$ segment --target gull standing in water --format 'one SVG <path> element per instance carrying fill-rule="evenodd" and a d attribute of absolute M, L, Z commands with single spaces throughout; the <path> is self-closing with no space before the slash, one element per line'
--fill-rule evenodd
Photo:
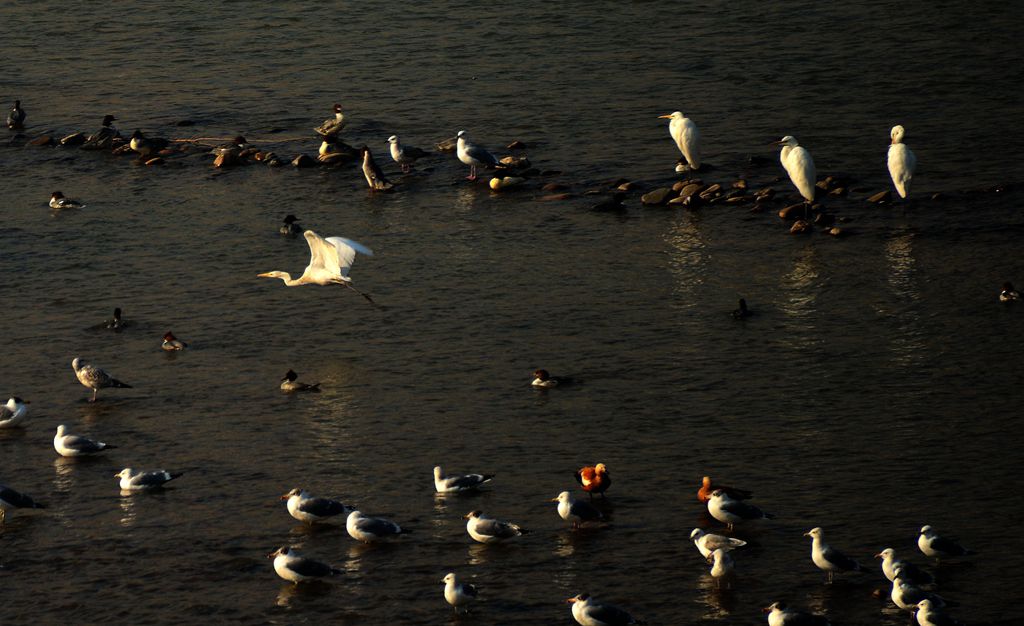
<path fill-rule="evenodd" d="M 355 509 L 338 501 L 325 498 L 314 497 L 304 490 L 299 488 L 295 488 L 280 497 L 287 502 L 287 510 L 292 517 L 307 524 L 327 521 L 333 517 L 344 514 L 346 516 Z"/>
<path fill-rule="evenodd" d="M 62 456 L 67 457 L 88 456 L 96 454 L 107 449 L 112 449 L 117 447 L 103 442 L 96 441 L 77 435 L 69 434 L 65 425 L 58 425 L 53 442 L 55 450 Z"/>
<path fill-rule="evenodd" d="M 337 103 L 333 105 L 334 117 L 326 120 L 318 127 L 313 130 L 324 138 L 331 138 L 338 133 L 345 127 L 346 123 L 341 105 Z"/>
<path fill-rule="evenodd" d="M 708 563 L 712 564 L 710 571 L 711 576 L 716 580 L 716 585 L 721 589 L 721 580 L 726 577 L 732 575 L 734 571 L 734 561 L 725 548 L 717 548 L 711 552 L 706 559 Z"/>
<path fill-rule="evenodd" d="M 781 146 L 780 160 L 790 179 L 808 205 L 814 201 L 816 186 L 816 169 L 813 159 L 808 151 L 800 145 L 794 137 L 788 135 L 774 143 Z"/>
<path fill-rule="evenodd" d="M 23 508 L 45 508 L 45 505 L 36 502 L 29 496 L 1 484 L 0 485 L 0 525 L 5 522 L 6 513 L 8 509 Z"/>
<path fill-rule="evenodd" d="M 397 135 L 393 135 L 386 140 L 390 147 L 390 153 L 394 161 L 400 165 L 403 173 L 408 173 L 416 160 L 428 156 L 429 153 L 419 148 L 410 146 L 404 146 Z"/>
<path fill-rule="evenodd" d="M 604 515 L 597 508 L 585 501 L 579 500 L 575 500 L 568 491 L 563 491 L 555 498 L 550 501 L 558 503 L 557 510 L 558 514 L 563 519 L 572 523 L 573 528 L 579 529 L 584 522 L 597 522 L 604 521 Z"/>
<path fill-rule="evenodd" d="M 823 616 L 809 613 L 790 608 L 783 602 L 776 602 L 761 610 L 768 614 L 768 622 L 769 626 L 830 626 L 828 619 Z"/>
<path fill-rule="evenodd" d="M 901 576 L 901 568 L 897 566 L 891 589 L 890 597 L 894 604 L 901 609 L 913 612 L 919 603 L 925 600 L 929 600 L 933 604 L 939 607 L 945 606 L 947 602 L 940 596 L 930 591 L 926 591 L 903 580 Z"/>
<path fill-rule="evenodd" d="M 891 130 L 891 143 L 888 150 L 887 163 L 889 172 L 895 187 L 900 197 L 905 199 L 909 192 L 909 185 L 916 168 L 916 156 L 903 142 L 905 131 L 903 125 L 896 125 Z"/>
<path fill-rule="evenodd" d="M 24 419 L 28 412 L 27 402 L 18 397 L 10 397 L 6 404 L 0 407 L 0 429 L 11 428 L 19 425 Z"/>
<path fill-rule="evenodd" d="M 349 514 L 346 523 L 346 530 L 352 538 L 365 543 L 369 543 L 381 541 L 391 537 L 412 532 L 385 518 L 376 518 L 367 516 L 356 509 Z"/>
<path fill-rule="evenodd" d="M 708 512 L 715 519 L 726 524 L 729 530 L 732 531 L 736 522 L 775 518 L 774 516 L 753 505 L 734 499 L 723 489 L 716 489 L 711 495 L 707 503 Z"/>
<path fill-rule="evenodd" d="M 485 483 L 493 479 L 494 475 L 472 474 L 452 476 L 445 476 L 441 466 L 435 466 L 433 470 L 435 490 L 439 493 L 457 493 L 476 490 Z"/>
<path fill-rule="evenodd" d="M 457 135 L 457 157 L 463 163 L 470 166 L 470 173 L 467 180 L 477 180 L 476 167 L 481 166 L 487 168 L 496 168 L 499 164 L 498 159 L 492 154 L 483 148 L 469 142 L 467 131 L 461 129 Z"/>
<path fill-rule="evenodd" d="M 883 573 L 890 582 L 896 577 L 896 569 L 899 568 L 902 573 L 902 578 L 907 582 L 918 585 L 928 585 L 933 583 L 934 579 L 932 575 L 914 565 L 913 563 L 896 558 L 895 551 L 891 548 L 886 548 L 874 556 L 882 559 L 881 568 Z"/>
<path fill-rule="evenodd" d="M 76 209 L 83 208 L 87 206 L 78 200 L 65 197 L 63 193 L 59 191 L 53 192 L 49 201 L 49 206 L 54 209 Z"/>
<path fill-rule="evenodd" d="M 824 533 L 822 528 L 816 527 L 803 534 L 812 538 L 812 560 L 819 569 L 827 572 L 829 584 L 833 582 L 833 576 L 836 571 L 868 571 L 855 560 L 848 557 L 844 554 L 825 543 L 823 539 Z"/>
<path fill-rule="evenodd" d="M 292 548 L 284 546 L 267 555 L 268 558 L 273 558 L 275 572 L 283 579 L 295 583 L 311 581 L 330 576 L 342 574 L 343 572 L 324 563 L 302 556 Z"/>
<path fill-rule="evenodd" d="M 702 556 L 706 559 L 716 550 L 721 549 L 727 552 L 739 547 L 747 545 L 746 541 L 721 535 L 707 533 L 700 528 L 695 528 L 691 533 L 690 537 L 693 541 Z"/>
<path fill-rule="evenodd" d="M 455 573 L 449 572 L 441 582 L 445 583 L 444 596 L 447 602 L 454 607 L 455 611 L 459 613 L 460 607 L 464 606 L 477 599 L 478 593 L 476 587 L 470 583 L 459 583 Z"/>
<path fill-rule="evenodd" d="M 361 243 L 341 237 L 332 237 L 324 238 L 311 230 L 306 230 L 304 235 L 310 249 L 311 258 L 302 275 L 294 280 L 288 272 L 274 271 L 258 274 L 258 277 L 281 278 L 288 287 L 310 284 L 325 285 L 342 285 L 356 292 L 373 304 L 373 298 L 353 287 L 349 273 L 358 252 L 368 256 L 373 256 L 373 251 Z"/>
<path fill-rule="evenodd" d="M 97 399 L 98 390 L 102 388 L 131 388 L 131 386 L 112 377 L 102 369 L 83 362 L 80 358 L 76 357 L 72 362 L 72 366 L 75 372 L 77 378 L 82 385 L 93 390 L 93 394 L 91 402 L 95 402 Z"/>
<path fill-rule="evenodd" d="M 480 543 L 496 543 L 526 534 L 528 531 L 516 524 L 495 519 L 478 510 L 469 513 L 463 518 L 467 520 L 467 532 L 474 540 Z"/>
<path fill-rule="evenodd" d="M 120 478 L 119 485 L 121 490 L 126 491 L 139 491 L 154 490 L 163 487 L 164 484 L 183 475 L 182 471 L 173 473 L 165 470 L 148 471 L 136 471 L 131 468 L 124 468 L 114 476 Z"/>
<path fill-rule="evenodd" d="M 669 132 L 686 161 L 691 170 L 698 171 L 701 165 L 701 142 L 700 133 L 695 123 L 678 110 L 671 114 L 658 116 L 662 119 L 670 119 Z"/>
<path fill-rule="evenodd" d="M 915 614 L 916 619 L 919 626 L 962 626 L 962 624 L 947 614 L 931 600 L 926 598 L 920 601 L 917 605 L 917 610 Z"/>
<path fill-rule="evenodd" d="M 576 622 L 582 626 L 628 626 L 636 624 L 646 624 L 646 622 L 636 619 L 626 611 L 614 605 L 601 603 L 594 599 L 587 593 L 582 593 L 566 601 L 572 604 L 571 611 Z"/>
<path fill-rule="evenodd" d="M 14 130 L 19 130 L 24 129 L 24 123 L 27 116 L 25 112 L 21 107 L 20 100 L 16 100 L 13 107 L 9 112 L 6 121 L 8 128 Z"/>
<path fill-rule="evenodd" d="M 926 556 L 935 558 L 937 560 L 943 557 L 953 557 L 962 556 L 973 554 L 973 552 L 963 547 L 953 539 L 939 536 L 929 525 L 922 527 L 918 539 L 918 547 Z"/>

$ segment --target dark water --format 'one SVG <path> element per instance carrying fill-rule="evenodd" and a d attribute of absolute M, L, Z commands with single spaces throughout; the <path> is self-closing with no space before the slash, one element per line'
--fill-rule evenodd
<path fill-rule="evenodd" d="M 283 6 L 275 3 L 69 9 L 58 2 L 0 6 L 7 70 L 0 79 L 2 102 L 21 97 L 29 114 L 29 132 L 91 130 L 110 112 L 124 131 L 139 127 L 169 137 L 245 135 L 284 154 L 315 150 L 316 142 L 271 143 L 307 134 L 339 100 L 351 121 L 345 139 L 378 149 L 392 132 L 421 147 L 465 129 L 494 149 L 518 137 L 531 146 L 530 158 L 583 190 L 615 177 L 671 182 L 676 152 L 658 115 L 682 109 L 703 131 L 709 181 L 748 180 L 791 193 L 768 141 L 792 133 L 814 154 L 820 174 L 849 173 L 861 191 L 827 204 L 850 221 L 848 238 L 790 237 L 774 215 L 721 204 L 700 211 L 646 210 L 631 196 L 626 217 L 590 214 L 592 198 L 540 203 L 537 189 L 499 197 L 461 180 L 466 168 L 440 156 L 392 195 L 369 196 L 357 171 L 252 167 L 217 173 L 196 158 L 152 170 L 106 154 L 29 147 L 0 149 L 2 291 L 0 393 L 33 400 L 26 430 L 0 436 L 0 480 L 51 505 L 45 513 L 13 513 L 0 532 L 0 579 L 10 623 L 311 622 L 513 624 L 572 623 L 564 599 L 585 590 L 658 624 L 762 624 L 759 608 L 777 599 L 827 613 L 835 624 L 903 624 L 907 618 L 871 590 L 888 587 L 879 575 L 847 575 L 830 587 L 810 561 L 806 529 L 822 525 L 833 544 L 866 563 L 885 546 L 924 562 L 913 543 L 922 524 L 959 536 L 982 555 L 939 569 L 940 587 L 966 623 L 1017 623 L 1023 560 L 1014 525 L 1023 511 L 1019 467 L 1022 308 L 995 301 L 1003 280 L 1023 282 L 1021 191 L 960 195 L 959 190 L 1020 182 L 1021 54 L 1014 48 L 1019 20 L 1009 6 L 734 2 L 524 7 L 459 4 Z M 737 576 L 730 590 L 717 591 L 687 534 L 709 520 L 693 496 L 703 473 L 752 489 L 776 521 L 738 532 L 753 545 L 735 553 Z M 317 287 L 290 289 L 255 275 L 274 268 L 299 273 L 309 257 L 305 244 L 275 234 L 286 212 L 320 233 L 355 238 L 378 252 L 355 263 L 355 282 L 387 307 L 378 312 L 352 293 Z M 397 545 L 362 547 L 337 524 L 309 531 L 290 518 L 277 497 L 294 486 L 340 498 L 415 529 Z M 547 500 L 574 486 L 572 470 L 600 460 L 613 472 L 611 527 L 570 533 Z M 920 162 L 910 206 L 875 208 L 862 198 L 889 185 L 884 163 L 889 127 L 902 122 Z M 286 543 L 345 569 L 344 580 L 297 590 L 277 578 L 264 554 Z M 510 546 L 476 546 L 465 533 L 462 516 L 474 508 L 520 522 L 534 532 Z M 493 486 L 476 497 L 434 498 L 430 468 L 439 463 L 452 470 L 495 472 Z M 121 498 L 113 474 L 128 466 L 186 471 L 173 490 Z M 50 443 L 58 422 L 121 447 L 96 460 L 59 460 Z M 69 365 L 79 355 L 134 385 L 89 404 Z M 470 617 L 452 618 L 439 580 L 452 569 L 482 586 L 482 599 Z M 275 387 L 288 367 L 325 386 L 322 394 L 287 397 Z M 583 381 L 575 387 L 537 393 L 527 385 L 536 366 Z M 136 324 L 122 334 L 86 332 L 116 305 Z M 53 215 L 44 202 L 55 188 L 89 203 L 85 210 Z M 169 328 L 193 346 L 180 356 L 161 353 L 159 339 Z M 742 295 L 759 315 L 738 323 L 727 314 Z"/>

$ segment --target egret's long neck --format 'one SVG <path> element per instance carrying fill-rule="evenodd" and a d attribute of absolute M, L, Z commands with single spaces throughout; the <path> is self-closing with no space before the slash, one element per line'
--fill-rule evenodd
<path fill-rule="evenodd" d="M 283 281 L 286 286 L 297 286 L 303 284 L 299 279 L 293 279 L 289 273 L 285 272 L 280 272 L 281 276 L 279 276 Z"/>

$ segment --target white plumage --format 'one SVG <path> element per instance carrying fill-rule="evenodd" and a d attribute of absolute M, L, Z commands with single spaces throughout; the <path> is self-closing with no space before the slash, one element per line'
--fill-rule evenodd
<path fill-rule="evenodd" d="M 888 169 L 896 189 L 901 198 L 907 198 L 909 191 L 909 184 L 916 168 L 916 156 L 903 142 L 905 131 L 904 126 L 896 125 L 891 130 L 891 144 L 888 150 L 888 157 L 887 161 Z"/>
<path fill-rule="evenodd" d="M 696 170 L 700 168 L 701 162 L 701 139 L 699 130 L 694 122 L 678 110 L 671 114 L 658 117 L 664 119 L 670 119 L 669 130 L 671 136 L 691 169 Z"/>
<path fill-rule="evenodd" d="M 311 260 L 299 278 L 293 279 L 289 272 L 273 271 L 258 274 L 258 277 L 279 278 L 283 280 L 286 286 L 299 286 L 308 284 L 327 285 L 343 285 L 357 292 L 372 303 L 372 299 L 352 286 L 349 273 L 358 252 L 367 256 L 373 256 L 373 250 L 355 241 L 341 237 L 332 237 L 324 238 L 311 230 L 306 230 L 304 235 L 310 249 Z"/>
<path fill-rule="evenodd" d="M 813 159 L 808 151 L 800 145 L 794 137 L 788 135 L 775 143 L 782 146 L 780 160 L 795 187 L 807 202 L 812 202 L 815 196 L 816 170 Z"/>

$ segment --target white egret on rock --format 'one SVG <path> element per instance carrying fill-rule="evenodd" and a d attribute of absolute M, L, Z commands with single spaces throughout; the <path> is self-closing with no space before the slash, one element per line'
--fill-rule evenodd
<path fill-rule="evenodd" d="M 901 198 L 906 198 L 909 192 L 908 188 L 916 167 L 916 155 L 903 142 L 905 131 L 903 125 L 896 125 L 891 130 L 891 144 L 888 150 L 888 169 L 896 189 Z"/>
<path fill-rule="evenodd" d="M 288 272 L 274 271 L 258 274 L 258 277 L 279 278 L 283 280 L 286 286 L 299 286 L 308 284 L 327 285 L 343 285 L 367 299 L 371 303 L 375 303 L 370 296 L 358 290 L 351 284 L 352 280 L 348 275 L 356 256 L 356 252 L 373 257 L 373 250 L 355 241 L 341 237 L 332 237 L 324 238 L 310 229 L 303 233 L 310 249 L 311 259 L 301 276 L 294 280 Z"/>
<path fill-rule="evenodd" d="M 670 119 L 669 130 L 671 135 L 690 168 L 697 171 L 701 165 L 700 132 L 694 122 L 678 110 L 671 114 L 659 116 L 659 119 Z"/>
<path fill-rule="evenodd" d="M 794 137 L 787 135 L 774 144 L 782 146 L 780 160 L 792 182 L 804 199 L 809 203 L 813 202 L 815 195 L 816 171 L 813 159 L 808 151 L 800 145 Z"/>

